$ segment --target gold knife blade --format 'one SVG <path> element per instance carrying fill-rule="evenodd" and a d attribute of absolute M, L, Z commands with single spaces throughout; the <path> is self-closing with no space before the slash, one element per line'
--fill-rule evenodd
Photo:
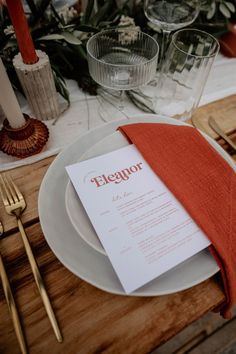
<path fill-rule="evenodd" d="M 234 149 L 235 152 L 236 150 L 236 144 L 234 144 L 234 143 L 222 130 L 213 118 L 214 117 L 210 117 L 208 121 L 209 124 L 212 129 L 222 138 Z"/>

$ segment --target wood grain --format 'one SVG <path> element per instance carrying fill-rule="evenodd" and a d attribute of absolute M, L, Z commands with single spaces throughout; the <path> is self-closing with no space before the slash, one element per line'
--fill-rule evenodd
<path fill-rule="evenodd" d="M 36 224 L 26 229 L 36 257 L 64 337 L 64 342 L 61 344 L 57 343 L 36 288 L 22 245 L 20 235 L 16 233 L 2 240 L 1 249 L 17 302 L 31 353 L 65 353 L 70 354 L 81 353 L 147 353 L 173 336 L 182 329 L 224 300 L 224 295 L 217 279 L 213 278 L 188 290 L 167 296 L 153 297 L 144 298 L 140 297 L 116 296 L 100 290 L 79 279 L 62 266 L 48 247 L 40 229 L 40 224 Z M 6 354 L 20 353 L 19 351 L 3 294 L 0 288 L 0 312 L 1 316 L 0 327 L 0 352 Z"/>
<path fill-rule="evenodd" d="M 154 354 L 183 354 L 190 353 L 190 351 L 199 346 L 201 347 L 203 343 L 209 341 L 212 345 L 212 349 L 217 343 L 218 349 L 224 346 L 224 342 L 221 334 L 222 330 L 225 334 L 225 330 L 227 327 L 228 338 L 233 335 L 235 339 L 235 346 L 236 342 L 235 331 L 232 331 L 231 327 L 231 323 L 236 320 L 236 305 L 233 310 L 233 319 L 227 321 L 220 316 L 216 313 L 212 312 L 207 313 L 207 314 L 188 326 L 177 335 L 172 338 L 156 350 L 151 353 Z M 218 351 L 209 350 L 208 354 Z M 213 342 L 212 340 L 212 336 L 219 338 L 217 340 L 215 337 Z M 221 350 L 219 352 L 223 354 Z"/>
<path fill-rule="evenodd" d="M 189 351 L 188 353 L 191 354 L 207 354 L 212 353 L 231 354 L 229 353 L 234 354 L 236 351 L 236 335 L 235 337 L 236 329 L 236 319 L 234 319 L 220 330 L 215 333 L 213 333 L 211 337 L 204 341 L 195 348 L 194 349 Z"/>
<path fill-rule="evenodd" d="M 26 199 L 27 207 L 25 211 L 22 216 L 22 222 L 27 225 L 27 223 L 31 223 L 38 220 L 38 194 L 41 182 L 51 162 L 54 160 L 55 156 L 40 161 L 36 163 L 11 170 L 8 172 L 12 177 Z M 0 217 L 4 225 L 6 235 L 8 235 L 10 231 L 16 230 L 16 223 L 15 218 L 6 214 L 4 207 L 0 199 Z"/>
<path fill-rule="evenodd" d="M 7 235 L 1 240 L 0 247 L 16 298 L 31 353 L 61 353 L 65 354 L 102 353 L 147 353 L 172 337 L 184 328 L 207 312 L 214 308 L 224 300 L 224 296 L 220 282 L 216 276 L 188 290 L 167 296 L 143 298 L 139 297 L 117 296 L 104 292 L 79 279 L 62 266 L 48 247 L 42 233 L 38 220 L 38 212 L 37 203 L 39 190 L 42 179 L 54 157 L 29 165 L 9 171 L 25 196 L 28 206 L 23 216 L 23 220 L 43 277 L 64 337 L 63 344 L 57 343 L 32 276 L 19 234 L 16 230 L 16 223 L 14 218 L 7 215 L 0 202 L 0 217 L 3 221 Z M 236 133 L 236 95 L 200 108 L 196 113 L 201 121 L 206 125 L 209 114 L 218 119 L 227 133 Z M 19 354 L 19 349 L 1 286 L 0 288 L 0 354 Z M 222 141 L 217 141 L 224 146 Z M 213 134 L 213 138 L 218 138 Z"/>
<path fill-rule="evenodd" d="M 218 140 L 218 135 L 212 130 L 208 124 L 209 117 L 211 116 L 214 118 L 225 133 L 230 135 L 236 131 L 236 95 L 233 95 L 217 101 L 203 106 L 198 108 L 194 114 L 195 119 L 199 120 L 199 121 L 203 127 L 205 132 L 214 139 Z M 235 133 L 234 138 L 235 140 Z"/>

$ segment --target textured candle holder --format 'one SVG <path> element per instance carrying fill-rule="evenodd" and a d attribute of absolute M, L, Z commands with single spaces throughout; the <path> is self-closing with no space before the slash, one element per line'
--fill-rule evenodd
<path fill-rule="evenodd" d="M 5 119 L 3 123 L 3 127 L 0 133 L 0 150 L 9 155 L 15 156 L 19 158 L 23 158 L 39 153 L 47 142 L 49 136 L 49 132 L 47 126 L 42 122 L 36 119 L 30 118 L 28 115 L 24 114 L 26 120 L 26 124 L 22 127 L 18 128 L 11 128 L 8 121 Z"/>
<path fill-rule="evenodd" d="M 36 51 L 39 60 L 33 64 L 25 64 L 22 60 L 21 54 L 20 53 L 15 56 L 13 60 L 13 64 L 23 89 L 29 105 L 32 111 L 37 118 L 41 120 L 46 120 L 53 119 L 57 118 L 60 114 L 59 105 L 57 99 L 57 94 L 53 77 L 52 71 L 49 60 L 47 54 L 39 50 Z"/>

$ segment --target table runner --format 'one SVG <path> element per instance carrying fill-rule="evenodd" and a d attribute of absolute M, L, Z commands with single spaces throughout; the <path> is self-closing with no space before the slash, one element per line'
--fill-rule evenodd
<path fill-rule="evenodd" d="M 0 169 L 5 170 L 32 163 L 53 155 L 57 153 L 74 141 L 81 135 L 89 130 L 113 120 L 128 118 L 143 112 L 127 100 L 125 100 L 125 107 L 122 112 L 114 109 L 114 114 L 108 118 L 103 109 L 104 102 L 101 96 L 90 96 L 79 89 L 76 82 L 71 80 L 67 80 L 67 87 L 70 93 L 71 104 L 70 108 L 61 115 L 54 126 L 53 121 L 46 121 L 45 124 L 49 127 L 50 137 L 48 143 L 42 152 L 34 156 L 20 160 L 0 152 Z M 203 105 L 236 93 L 236 59 L 230 59 L 225 57 L 220 54 L 217 58 L 210 73 L 200 104 Z M 22 111 L 26 113 L 31 113 L 23 97 L 19 96 Z M 155 95 L 155 89 L 150 86 L 144 88 L 144 92 L 151 96 Z"/>

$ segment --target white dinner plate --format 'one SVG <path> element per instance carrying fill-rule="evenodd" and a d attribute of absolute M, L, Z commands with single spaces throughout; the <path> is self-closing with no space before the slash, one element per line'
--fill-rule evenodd
<path fill-rule="evenodd" d="M 72 184 L 69 179 L 67 186 L 65 194 L 65 200 L 67 213 L 69 217 L 72 224 L 80 237 L 90 246 L 102 254 L 106 255 L 106 253 L 86 212 Z M 129 145 L 128 140 L 118 131 L 116 131 L 98 142 L 98 143 L 94 145 L 82 155 L 79 161 L 83 161 L 118 149 Z M 224 150 L 220 148 L 218 144 L 212 139 L 204 134 L 202 134 L 208 141 L 224 158 L 226 154 Z M 231 164 L 231 159 L 227 154 L 227 159 Z"/>
<path fill-rule="evenodd" d="M 126 295 L 112 267 L 108 257 L 98 252 L 84 241 L 79 235 L 71 223 L 66 211 L 65 202 L 65 190 L 68 183 L 68 176 L 65 169 L 65 166 L 75 163 L 93 146 L 101 140 L 116 131 L 117 127 L 122 125 L 140 122 L 152 122 L 180 125 L 185 124 L 170 118 L 165 118 L 154 115 L 144 114 L 128 120 L 115 121 L 100 127 L 85 134 L 59 154 L 49 168 L 43 180 L 40 188 L 38 204 L 40 221 L 44 235 L 50 247 L 59 260 L 71 271 L 82 279 L 95 286 L 101 289 L 115 294 Z M 133 296 L 152 296 L 168 294 L 189 288 L 207 279 L 216 273 L 219 269 L 216 263 L 208 250 L 204 250 L 181 264 L 132 293 Z M 218 146 L 218 144 L 212 141 L 213 145 L 229 163 L 234 168 L 234 164 L 226 152 Z"/>

